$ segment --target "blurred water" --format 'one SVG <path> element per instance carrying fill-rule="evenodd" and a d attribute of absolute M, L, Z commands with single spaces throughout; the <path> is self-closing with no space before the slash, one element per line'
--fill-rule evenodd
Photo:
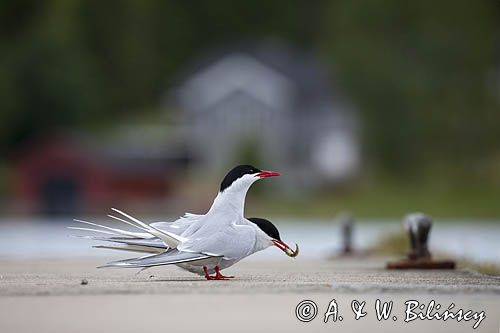
<path fill-rule="evenodd" d="M 76 225 L 70 218 L 62 220 L 32 220 L 6 219 L 0 220 L 0 234 L 2 238 L 0 245 L 0 259 L 11 259 L 87 257 L 112 257 L 114 251 L 95 249 L 90 248 L 97 242 L 70 237 L 71 234 L 87 234 L 86 232 L 68 230 L 65 226 Z M 462 221 L 448 221 L 439 223 L 435 223 L 431 232 L 430 245 L 431 251 L 444 252 L 452 256 L 480 261 L 500 262 L 500 224 L 492 222 Z M 340 226 L 330 221 L 314 220 L 293 220 L 277 219 L 273 221 L 280 230 L 282 239 L 291 245 L 296 242 L 300 245 L 300 257 L 323 258 L 341 250 Z M 375 243 L 384 235 L 402 230 L 401 224 L 397 221 L 370 221 L 364 220 L 356 223 L 354 233 L 354 247 L 358 249 L 366 249 Z M 278 250 L 273 248 L 253 255 L 247 260 L 268 260 L 281 259 L 284 255 Z"/>

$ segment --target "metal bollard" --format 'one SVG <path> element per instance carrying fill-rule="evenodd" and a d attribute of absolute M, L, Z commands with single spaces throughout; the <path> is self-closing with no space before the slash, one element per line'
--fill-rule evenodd
<path fill-rule="evenodd" d="M 353 251 L 352 241 L 353 235 L 354 220 L 352 216 L 348 214 L 344 213 L 345 214 L 341 214 L 339 218 L 341 226 L 342 240 L 342 254 L 347 255 L 352 253 Z"/>
<path fill-rule="evenodd" d="M 409 235 L 410 243 L 410 250 L 408 254 L 408 260 L 427 259 L 431 259 L 431 255 L 428 249 L 428 245 L 429 235 L 432 225 L 432 219 L 428 216 L 422 213 L 411 213 L 406 215 L 403 221 L 405 228 Z"/>
<path fill-rule="evenodd" d="M 403 222 L 404 227 L 409 236 L 410 250 L 406 259 L 394 262 L 389 262 L 385 265 L 387 269 L 455 269 L 456 263 L 452 260 L 432 260 L 428 244 L 430 231 L 432 226 L 432 218 L 422 213 L 410 213 L 404 217 Z"/>

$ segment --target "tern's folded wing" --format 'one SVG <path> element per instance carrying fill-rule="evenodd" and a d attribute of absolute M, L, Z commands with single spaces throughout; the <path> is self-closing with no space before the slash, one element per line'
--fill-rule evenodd
<path fill-rule="evenodd" d="M 110 267 L 129 268 L 139 268 L 148 267 L 181 263 L 200 260 L 216 257 L 210 255 L 198 253 L 184 252 L 173 249 L 169 251 L 159 254 L 136 258 L 118 261 L 111 262 L 98 268 Z"/>

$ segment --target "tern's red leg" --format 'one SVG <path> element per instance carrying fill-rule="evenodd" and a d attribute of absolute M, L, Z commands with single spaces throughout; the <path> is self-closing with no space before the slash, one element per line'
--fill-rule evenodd
<path fill-rule="evenodd" d="M 220 273 L 220 269 L 219 266 L 215 266 L 215 274 L 216 272 L 215 278 L 218 280 L 223 280 L 227 279 L 234 278 L 234 276 L 225 276 Z"/>
<path fill-rule="evenodd" d="M 217 278 L 215 277 L 213 277 L 208 274 L 208 270 L 206 266 L 203 266 L 203 268 L 205 275 L 206 280 L 213 280 Z"/>

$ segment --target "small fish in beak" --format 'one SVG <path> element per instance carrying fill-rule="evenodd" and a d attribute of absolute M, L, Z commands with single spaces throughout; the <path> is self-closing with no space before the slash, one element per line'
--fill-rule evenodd
<path fill-rule="evenodd" d="M 298 256 L 299 252 L 299 248 L 297 244 L 295 242 L 295 249 L 294 251 L 289 248 L 286 249 L 285 252 L 288 256 L 294 258 Z"/>
<path fill-rule="evenodd" d="M 297 257 L 299 253 L 299 248 L 297 244 L 295 244 L 295 251 L 290 248 L 287 244 L 280 240 L 273 239 L 272 241 L 274 245 L 284 252 L 287 256 L 292 257 Z"/>

